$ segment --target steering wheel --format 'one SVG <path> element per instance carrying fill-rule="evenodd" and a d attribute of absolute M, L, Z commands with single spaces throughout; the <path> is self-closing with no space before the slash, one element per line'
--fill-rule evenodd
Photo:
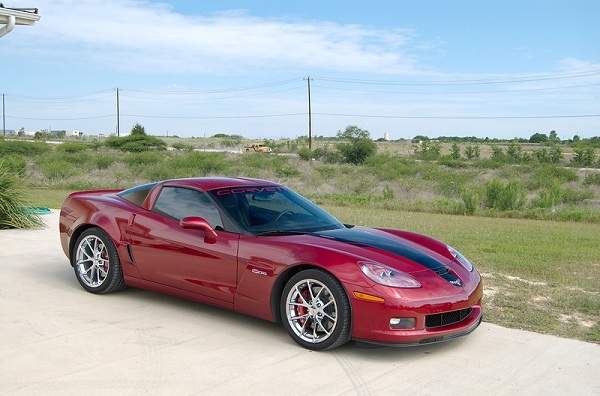
<path fill-rule="evenodd" d="M 288 214 L 293 214 L 294 212 L 290 210 L 283 210 L 273 221 L 273 222 L 277 222 L 283 215 Z"/>

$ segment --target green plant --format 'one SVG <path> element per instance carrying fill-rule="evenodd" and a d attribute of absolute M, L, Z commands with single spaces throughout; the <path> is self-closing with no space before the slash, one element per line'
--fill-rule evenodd
<path fill-rule="evenodd" d="M 475 190 L 471 189 L 465 189 L 461 195 L 463 202 L 465 206 L 465 213 L 472 216 L 476 213 L 481 203 L 481 200 L 479 195 Z"/>
<path fill-rule="evenodd" d="M 113 156 L 105 155 L 99 155 L 95 157 L 94 156 L 94 161 L 98 169 L 102 170 L 107 169 L 112 165 L 113 165 L 116 160 Z"/>
<path fill-rule="evenodd" d="M 451 156 L 453 160 L 459 160 L 461 157 L 461 153 L 460 146 L 458 145 L 459 144 L 455 142 L 452 144 L 451 151 Z"/>
<path fill-rule="evenodd" d="M 27 209 L 27 203 L 23 197 L 23 193 L 18 187 L 21 179 L 19 175 L 13 172 L 0 161 L 0 229 L 17 228 L 31 228 L 39 226 L 43 223 L 39 217 Z"/>
<path fill-rule="evenodd" d="M 480 155 L 480 146 L 478 145 L 468 145 L 465 149 L 465 155 L 468 160 L 477 159 L 479 159 Z"/>
<path fill-rule="evenodd" d="M 301 175 L 300 171 L 295 167 L 291 166 L 283 166 L 276 169 L 275 172 L 279 177 L 297 177 Z"/>
<path fill-rule="evenodd" d="M 70 154 L 82 152 L 86 150 L 89 146 L 88 144 L 81 142 L 72 141 L 68 141 L 58 145 L 56 150 L 59 151 L 65 152 Z"/>
<path fill-rule="evenodd" d="M 24 157 L 19 155 L 9 155 L 5 157 L 4 156 L 2 161 L 4 166 L 12 172 L 21 176 L 26 174 L 27 167 L 27 163 Z"/>
<path fill-rule="evenodd" d="M 377 150 L 377 144 L 370 139 L 369 131 L 358 128 L 357 126 L 350 125 L 343 131 L 339 131 L 337 137 L 349 142 L 338 144 L 337 148 L 344 160 L 344 162 L 358 165 L 364 163 L 367 159 L 375 154 Z"/>
<path fill-rule="evenodd" d="M 143 126 L 139 124 L 135 124 L 131 131 L 130 135 L 123 137 L 110 136 L 105 142 L 105 146 L 126 152 L 137 153 L 152 150 L 166 150 L 166 142 L 156 137 L 147 135 Z"/>
<path fill-rule="evenodd" d="M 581 166 L 591 166 L 594 162 L 596 157 L 595 152 L 593 147 L 581 147 L 573 150 L 575 154 L 571 161 L 575 164 Z"/>
<path fill-rule="evenodd" d="M 420 145 L 414 147 L 414 152 L 416 157 L 422 160 L 435 160 L 439 158 L 441 153 L 442 148 L 440 143 L 436 142 L 422 141 Z"/>
<path fill-rule="evenodd" d="M 526 201 L 525 192 L 520 187 L 518 180 L 512 180 L 505 185 L 500 179 L 495 179 L 485 184 L 485 197 L 484 202 L 486 208 L 502 211 L 517 210 L 523 207 Z"/>
<path fill-rule="evenodd" d="M 585 178 L 583 182 L 584 185 L 588 186 L 593 185 L 600 186 L 600 172 L 598 173 L 588 174 Z"/>
<path fill-rule="evenodd" d="M 383 198 L 386 200 L 392 200 L 395 198 L 395 194 L 393 189 L 390 185 L 386 184 L 383 191 Z"/>
<path fill-rule="evenodd" d="M 0 140 L 0 158 L 9 155 L 36 156 L 50 151 L 51 147 L 47 143 L 39 142 L 17 141 L 12 141 Z"/>
<path fill-rule="evenodd" d="M 298 156 L 303 160 L 306 161 L 310 161 L 311 159 L 311 154 L 312 154 L 309 148 L 307 147 L 301 147 L 297 152 Z"/>
<path fill-rule="evenodd" d="M 128 166 L 133 167 L 148 165 L 160 162 L 165 158 L 161 153 L 153 151 L 149 151 L 147 152 L 134 153 L 125 157 L 124 161 Z"/>
<path fill-rule="evenodd" d="M 560 184 L 577 181 L 579 178 L 574 170 L 553 164 L 530 164 L 532 165 L 527 165 L 523 168 L 518 169 L 519 173 L 530 176 L 523 177 L 526 185 L 529 190 L 535 190 L 541 188 L 548 188 L 556 184 Z"/>
<path fill-rule="evenodd" d="M 194 151 L 194 145 L 187 144 L 179 142 L 177 142 L 172 144 L 172 148 L 176 150 Z"/>
<path fill-rule="evenodd" d="M 531 200 L 534 207 L 545 208 L 551 208 L 557 205 L 559 205 L 564 201 L 562 196 L 563 192 L 559 184 L 555 184 L 550 187 L 540 191 L 539 198 Z"/>

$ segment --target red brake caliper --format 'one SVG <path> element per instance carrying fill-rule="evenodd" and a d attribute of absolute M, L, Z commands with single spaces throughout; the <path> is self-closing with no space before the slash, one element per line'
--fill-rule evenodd
<path fill-rule="evenodd" d="M 109 264 L 108 257 L 108 253 L 105 249 L 102 254 L 102 258 L 105 260 L 104 265 L 104 271 L 107 272 L 108 270 Z"/>
<path fill-rule="evenodd" d="M 306 289 L 301 292 L 303 299 L 299 296 L 298 295 L 296 303 L 301 304 L 309 301 L 309 296 L 308 289 L 307 291 Z M 308 313 L 308 309 L 304 306 L 299 305 L 298 307 L 297 305 L 297 310 L 298 316 L 302 316 L 307 314 Z M 303 325 L 306 320 L 307 319 L 303 318 L 298 320 Z"/>

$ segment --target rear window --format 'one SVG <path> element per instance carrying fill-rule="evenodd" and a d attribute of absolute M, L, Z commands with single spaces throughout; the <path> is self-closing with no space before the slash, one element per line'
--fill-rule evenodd
<path fill-rule="evenodd" d="M 138 206 L 142 206 L 142 205 L 149 193 L 152 189 L 157 183 L 151 183 L 139 186 L 125 190 L 117 194 L 119 196 L 133 203 Z"/>

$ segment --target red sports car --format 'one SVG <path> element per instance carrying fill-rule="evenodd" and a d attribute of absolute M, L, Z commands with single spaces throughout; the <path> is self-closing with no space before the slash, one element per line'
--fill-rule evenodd
<path fill-rule="evenodd" d="M 62 246 L 82 287 L 90 292 L 100 294 L 118 291 L 127 286 L 142 288 L 214 305 L 275 322 L 281 321 L 293 340 L 303 347 L 315 350 L 335 348 L 352 339 L 360 343 L 399 346 L 424 344 L 449 340 L 472 332 L 482 321 L 482 284 L 479 274 L 468 260 L 452 247 L 426 236 L 400 230 L 360 227 L 343 224 L 313 203 L 282 185 L 270 181 L 242 178 L 193 178 L 156 182 L 121 191 L 89 191 L 73 193 L 66 199 L 60 214 L 60 236 Z"/>

